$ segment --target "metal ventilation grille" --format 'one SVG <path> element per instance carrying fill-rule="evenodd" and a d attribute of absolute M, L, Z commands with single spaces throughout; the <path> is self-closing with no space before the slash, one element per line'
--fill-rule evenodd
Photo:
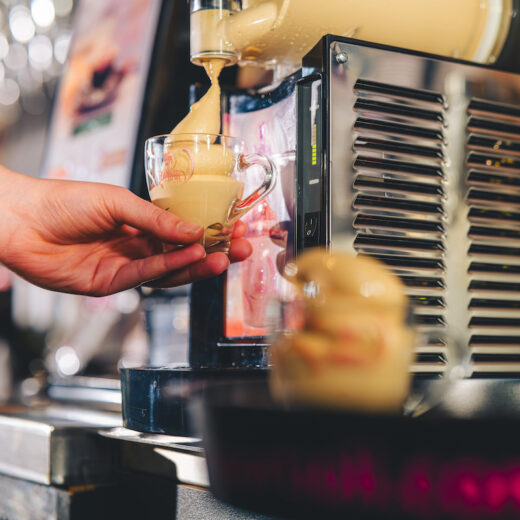
<path fill-rule="evenodd" d="M 359 79 L 354 86 L 354 182 L 354 246 L 357 251 L 378 258 L 395 271 L 407 286 L 415 320 L 419 327 L 429 332 L 430 340 L 418 348 L 418 362 L 414 369 L 419 372 L 439 371 L 444 363 L 445 293 L 446 286 L 445 243 L 445 146 L 446 102 L 442 94 Z"/>
<path fill-rule="evenodd" d="M 468 251 L 470 280 L 469 284 L 470 300 L 470 345 L 476 367 L 480 366 L 483 371 L 507 372 L 516 365 L 520 370 L 520 107 L 472 99 L 468 107 L 467 140 L 468 193 L 470 246 Z"/>

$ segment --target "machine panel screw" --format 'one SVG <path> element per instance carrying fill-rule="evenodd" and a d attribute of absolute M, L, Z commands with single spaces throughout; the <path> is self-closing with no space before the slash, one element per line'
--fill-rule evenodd
<path fill-rule="evenodd" d="M 348 60 L 348 55 L 344 52 L 339 52 L 336 56 L 336 60 L 338 64 L 345 64 Z"/>

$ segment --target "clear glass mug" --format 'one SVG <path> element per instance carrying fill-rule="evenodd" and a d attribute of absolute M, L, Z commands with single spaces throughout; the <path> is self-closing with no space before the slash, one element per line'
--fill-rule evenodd
<path fill-rule="evenodd" d="M 277 169 L 274 163 L 268 156 L 261 154 L 245 154 L 245 143 L 238 138 L 221 135 L 203 134 L 156 135 L 145 142 L 145 165 L 148 190 L 153 203 L 187 221 L 199 224 L 204 227 L 204 234 L 200 242 L 208 252 L 228 252 L 233 228 L 236 221 L 267 196 L 275 187 L 278 177 Z M 244 182 L 240 180 L 253 167 L 261 168 L 263 172 L 263 179 L 259 187 L 247 196 L 243 198 Z"/>

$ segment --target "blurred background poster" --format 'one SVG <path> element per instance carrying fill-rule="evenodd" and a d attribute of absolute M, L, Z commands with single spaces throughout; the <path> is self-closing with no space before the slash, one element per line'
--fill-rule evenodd
<path fill-rule="evenodd" d="M 137 131 L 161 3 L 159 0 L 130 0 L 120 1 L 88 0 L 80 3 L 75 16 L 74 35 L 68 59 L 56 98 L 49 135 L 47 154 L 43 164 L 42 176 L 59 179 L 86 180 L 129 186 Z"/>

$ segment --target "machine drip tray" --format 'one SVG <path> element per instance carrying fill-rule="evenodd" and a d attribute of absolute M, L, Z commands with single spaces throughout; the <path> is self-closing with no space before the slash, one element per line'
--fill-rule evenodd
<path fill-rule="evenodd" d="M 203 396 L 210 385 L 213 389 L 221 384 L 244 381 L 265 381 L 267 377 L 267 369 L 262 367 L 254 368 L 196 368 L 175 366 L 156 368 L 133 368 L 121 369 L 122 409 L 124 427 L 139 432 L 190 437 L 200 437 L 200 428 L 189 411 L 195 395 Z"/>
<path fill-rule="evenodd" d="M 268 514 L 297 519 L 338 518 L 403 519 L 427 518 L 431 520 L 520 518 L 520 380 L 462 380 L 454 383 L 437 405 L 418 417 L 349 412 L 281 406 L 271 400 L 267 385 L 259 382 L 222 386 L 207 393 L 203 407 L 205 452 L 211 489 L 218 498 L 234 505 Z M 418 390 L 429 392 L 435 381 L 417 382 Z"/>

